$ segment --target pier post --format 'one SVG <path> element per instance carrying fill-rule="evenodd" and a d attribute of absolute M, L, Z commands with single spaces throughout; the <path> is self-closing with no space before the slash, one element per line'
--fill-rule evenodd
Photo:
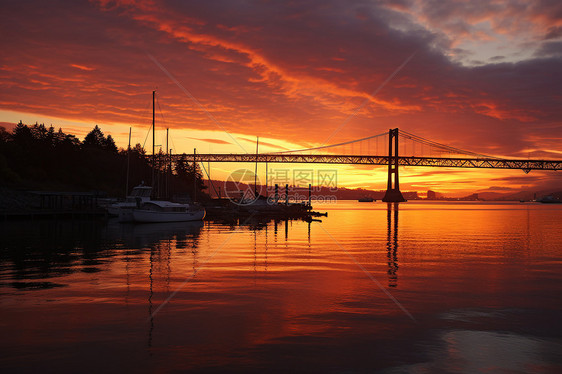
<path fill-rule="evenodd" d="M 288 184 L 286 184 L 285 189 L 286 205 L 290 204 L 289 203 L 289 189 Z"/>
<path fill-rule="evenodd" d="M 398 128 L 389 130 L 389 145 L 388 168 L 388 172 L 387 189 L 385 195 L 382 200 L 384 202 L 402 202 L 406 201 L 403 196 L 399 188 L 399 177 L 398 168 L 399 164 L 398 145 Z M 393 182 L 393 174 L 394 176 L 394 185 Z"/>
<path fill-rule="evenodd" d="M 279 198 L 278 184 L 275 184 L 275 204 L 278 204 Z"/>

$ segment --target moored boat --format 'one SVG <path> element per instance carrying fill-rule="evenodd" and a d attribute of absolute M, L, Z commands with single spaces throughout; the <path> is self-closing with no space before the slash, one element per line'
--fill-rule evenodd
<path fill-rule="evenodd" d="M 110 205 L 107 208 L 108 213 L 113 216 L 118 216 L 120 221 L 124 222 L 127 221 L 132 221 L 131 209 L 138 208 L 144 203 L 150 201 L 151 197 L 152 187 L 141 184 L 141 185 L 134 187 L 130 195 L 126 197 L 125 201 L 118 202 Z"/>
<path fill-rule="evenodd" d="M 372 202 L 376 200 L 370 197 L 363 197 L 359 199 L 358 198 L 358 202 Z"/>
<path fill-rule="evenodd" d="M 538 202 L 543 203 L 555 204 L 559 204 L 562 203 L 562 201 L 556 198 L 552 195 L 548 195 L 541 198 Z"/>
<path fill-rule="evenodd" d="M 188 204 L 183 204 L 166 201 L 151 201 L 144 203 L 139 209 L 132 209 L 132 214 L 134 222 L 147 222 L 151 223 L 162 222 L 174 222 L 197 221 L 203 220 L 206 213 L 204 208 Z"/>

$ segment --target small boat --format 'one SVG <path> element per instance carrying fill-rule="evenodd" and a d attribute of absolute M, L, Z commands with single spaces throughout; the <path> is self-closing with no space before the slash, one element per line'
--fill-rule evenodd
<path fill-rule="evenodd" d="M 193 204 L 188 204 L 159 200 L 151 200 L 152 187 L 142 185 L 133 188 L 133 192 L 124 203 L 119 203 L 111 207 L 110 213 L 117 213 L 119 217 L 119 222 L 144 222 L 148 223 L 171 222 L 202 221 L 206 213 L 205 209 Z M 153 112 L 152 131 L 153 135 L 152 150 L 153 165 L 155 165 L 155 119 L 155 103 L 156 91 L 152 91 L 152 108 Z M 168 145 L 166 140 L 166 154 L 168 154 Z M 154 167 L 153 169 L 153 183 L 154 181 Z"/>
<path fill-rule="evenodd" d="M 538 202 L 543 203 L 559 204 L 562 203 L 562 201 L 556 198 L 552 195 L 548 195 L 541 198 Z"/>
<path fill-rule="evenodd" d="M 183 204 L 166 201 L 149 201 L 142 204 L 140 208 L 132 209 L 132 214 L 134 222 L 156 223 L 159 222 L 174 222 L 197 221 L 203 220 L 206 213 L 205 209 L 200 207 L 189 204 Z"/>
<path fill-rule="evenodd" d="M 358 202 L 373 202 L 376 200 L 370 197 L 363 197 L 359 199 L 358 198 Z"/>
<path fill-rule="evenodd" d="M 135 208 L 139 208 L 143 203 L 150 201 L 152 191 L 152 187 L 146 186 L 142 183 L 141 185 L 134 187 L 130 195 L 126 197 L 125 201 L 115 203 L 107 207 L 107 210 L 110 215 L 117 216 L 119 217 L 119 220 L 123 222 L 132 221 L 132 217 L 131 210 Z"/>

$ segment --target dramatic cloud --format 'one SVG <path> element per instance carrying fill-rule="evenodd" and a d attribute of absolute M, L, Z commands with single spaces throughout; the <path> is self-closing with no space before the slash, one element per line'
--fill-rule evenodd
<path fill-rule="evenodd" d="M 40 2 L 3 1 L 0 18 L 3 52 L 0 61 L 0 110 L 34 114 L 40 123 L 44 117 L 92 123 L 132 125 L 143 130 L 151 121 L 151 91 L 158 90 L 157 117 L 159 124 L 175 129 L 224 131 L 245 135 L 250 139 L 257 136 L 300 144 L 304 147 L 318 145 L 340 128 L 333 143 L 380 133 L 394 126 L 439 142 L 481 153 L 514 157 L 560 158 L 562 133 L 560 106 L 562 99 L 562 5 L 556 1 L 423 1 L 419 0 L 342 2 L 319 0 L 283 3 L 252 1 L 105 1 L 51 2 L 47 8 Z M 228 141 L 197 137 L 200 141 L 227 145 Z M 440 174 L 427 171 L 437 179 Z"/>
<path fill-rule="evenodd" d="M 232 144 L 228 142 L 223 140 L 217 139 L 206 139 L 202 138 L 186 137 L 188 139 L 196 140 L 208 143 L 221 144 Z"/>

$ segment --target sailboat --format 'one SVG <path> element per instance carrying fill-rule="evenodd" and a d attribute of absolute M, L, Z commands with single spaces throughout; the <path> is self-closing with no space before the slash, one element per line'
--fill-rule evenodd
<path fill-rule="evenodd" d="M 125 201 L 118 202 L 111 205 L 107 207 L 107 212 L 111 215 L 120 217 L 120 221 L 131 221 L 132 219 L 131 210 L 139 207 L 144 203 L 150 200 L 151 193 L 152 191 L 152 187 L 144 185 L 142 182 L 139 186 L 134 187 L 130 195 L 126 197 Z"/>
<path fill-rule="evenodd" d="M 142 204 L 141 209 L 133 209 L 132 213 L 135 222 L 144 222 L 148 223 L 165 222 L 199 221 L 204 219 L 206 212 L 204 208 L 188 204 L 183 204 L 166 201 L 153 200 Z"/>
<path fill-rule="evenodd" d="M 147 223 L 166 222 L 200 221 L 204 219 L 206 212 L 204 208 L 193 204 L 178 203 L 160 200 L 150 200 L 142 202 L 138 207 L 131 210 L 132 218 L 133 222 L 143 222 Z M 153 162 L 153 180 L 154 182 L 155 148 L 155 90 L 152 94 L 153 110 L 152 122 L 153 128 L 153 148 L 152 152 Z"/>
<path fill-rule="evenodd" d="M 119 217 L 120 222 L 133 222 L 132 210 L 139 207 L 144 203 L 151 200 L 152 187 L 144 185 L 144 181 L 138 186 L 134 187 L 131 193 L 127 195 L 124 201 L 120 201 L 107 206 L 107 211 L 109 215 Z M 127 169 L 126 194 L 129 190 L 129 173 L 130 159 L 131 127 L 129 130 L 129 140 L 127 156 Z"/>

